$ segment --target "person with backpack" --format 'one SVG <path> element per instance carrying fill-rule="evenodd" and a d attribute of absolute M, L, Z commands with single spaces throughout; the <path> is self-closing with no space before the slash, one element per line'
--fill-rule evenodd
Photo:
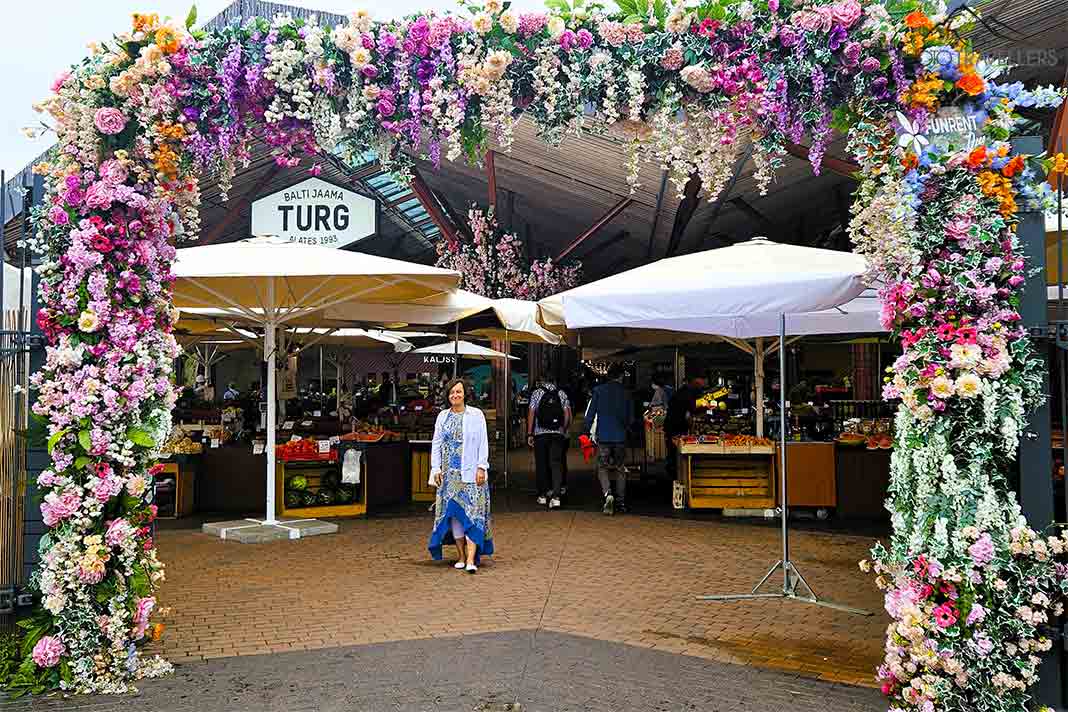
<path fill-rule="evenodd" d="M 627 432 L 634 420 L 633 399 L 623 383 L 624 369 L 614 363 L 609 372 L 607 381 L 594 389 L 585 415 L 585 436 L 589 437 L 596 421 L 595 441 L 598 451 L 597 473 L 604 497 L 603 512 L 609 515 L 626 511 L 624 500 L 626 491 L 625 448 Z M 613 496 L 609 472 L 614 472 L 616 476 L 616 490 Z"/>
<path fill-rule="evenodd" d="M 567 435 L 572 419 L 572 410 L 566 393 L 550 381 L 542 381 L 531 395 L 528 411 L 527 423 L 528 443 L 534 450 L 538 503 L 552 509 L 560 508 L 564 470 L 564 459 L 567 442 Z"/>

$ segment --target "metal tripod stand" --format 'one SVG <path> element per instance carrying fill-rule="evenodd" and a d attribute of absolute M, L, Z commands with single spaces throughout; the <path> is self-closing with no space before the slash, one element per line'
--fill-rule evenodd
<path fill-rule="evenodd" d="M 786 443 L 786 401 L 785 314 L 781 314 L 779 342 L 780 378 L 780 503 L 782 550 L 782 558 L 773 565 L 749 593 L 698 596 L 696 600 L 709 601 L 723 601 L 757 599 L 784 598 L 864 616 L 872 616 L 873 612 L 822 599 L 815 593 L 790 558 L 788 522 Z M 758 592 L 780 568 L 783 574 L 782 590 L 773 592 Z"/>

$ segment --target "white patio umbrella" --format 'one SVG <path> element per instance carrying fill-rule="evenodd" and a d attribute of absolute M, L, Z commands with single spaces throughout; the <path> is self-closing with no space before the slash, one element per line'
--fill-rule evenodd
<path fill-rule="evenodd" d="M 863 294 L 866 263 L 861 255 L 775 243 L 762 237 L 745 243 L 656 262 L 573 289 L 559 295 L 564 325 L 569 329 L 604 327 L 665 330 L 716 335 L 732 340 L 769 336 L 769 324 L 778 324 L 781 383 L 780 390 L 780 486 L 782 559 L 775 563 L 749 594 L 701 597 L 705 600 L 784 597 L 869 615 L 866 611 L 821 601 L 790 560 L 787 520 L 786 415 L 785 352 L 788 317 L 835 309 Z M 783 572 L 782 591 L 775 593 L 756 593 L 780 567 Z M 560 320 L 551 303 L 545 311 L 549 320 Z M 809 594 L 798 594 L 799 582 Z"/>
<path fill-rule="evenodd" d="M 276 377 L 274 365 L 276 329 L 305 318 L 321 316 L 323 310 L 340 303 L 354 300 L 396 302 L 422 298 L 455 289 L 460 275 L 454 271 L 342 250 L 284 242 L 271 238 L 256 238 L 247 241 L 179 249 L 173 265 L 175 306 L 218 310 L 236 319 L 260 326 L 264 331 L 264 359 L 272 366 L 267 369 L 267 495 L 265 524 L 275 524 L 275 497 Z"/>
<path fill-rule="evenodd" d="M 435 345 L 414 349 L 412 354 L 432 354 L 449 355 L 478 360 L 486 360 L 499 359 L 518 360 L 518 358 L 495 350 L 466 341 L 461 340 L 446 342 Z"/>

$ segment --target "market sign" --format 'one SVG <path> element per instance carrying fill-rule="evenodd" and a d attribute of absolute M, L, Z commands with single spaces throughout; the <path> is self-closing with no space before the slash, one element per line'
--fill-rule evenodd
<path fill-rule="evenodd" d="M 292 242 L 311 245 L 340 248 L 375 234 L 377 230 L 377 202 L 346 188 L 313 177 L 252 202 L 251 223 L 251 234 L 255 236 L 277 236 Z"/>
<path fill-rule="evenodd" d="M 897 112 L 897 132 L 900 146 L 920 155 L 925 149 L 943 155 L 960 151 L 969 151 L 982 143 L 981 128 L 976 117 L 965 114 L 960 107 L 942 107 L 935 116 L 929 118 L 926 131 L 920 134 L 917 124 L 901 112 Z"/>
<path fill-rule="evenodd" d="M 432 356 L 423 356 L 423 365 L 432 365 L 451 364 L 456 361 L 456 355 L 434 355 Z"/>

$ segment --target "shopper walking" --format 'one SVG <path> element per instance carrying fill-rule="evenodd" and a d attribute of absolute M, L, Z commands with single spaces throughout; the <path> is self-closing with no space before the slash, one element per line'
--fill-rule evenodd
<path fill-rule="evenodd" d="M 482 411 L 466 404 L 467 388 L 463 379 L 452 379 L 446 386 L 449 407 L 437 416 L 432 444 L 429 484 L 437 488 L 434 512 L 434 524 L 428 547 L 433 559 L 441 561 L 443 544 L 454 543 L 459 557 L 454 567 L 475 574 L 481 556 L 494 554 L 488 481 L 488 437 L 485 417 Z"/>
<path fill-rule="evenodd" d="M 566 450 L 568 430 L 572 419 L 572 410 L 566 393 L 550 381 L 541 381 L 530 397 L 527 421 L 528 445 L 534 449 L 536 482 L 539 503 L 553 509 L 560 507 L 565 464 L 563 460 Z"/>
<path fill-rule="evenodd" d="M 631 395 L 623 384 L 624 371 L 620 365 L 612 365 L 606 382 L 594 388 L 586 413 L 584 422 L 585 434 L 589 435 L 593 423 L 596 418 L 596 440 L 598 448 L 598 458 L 597 473 L 604 497 L 603 510 L 606 515 L 626 511 L 625 500 L 627 474 L 624 467 L 626 434 L 635 416 Z M 609 473 L 616 473 L 616 490 L 613 496 Z"/>

